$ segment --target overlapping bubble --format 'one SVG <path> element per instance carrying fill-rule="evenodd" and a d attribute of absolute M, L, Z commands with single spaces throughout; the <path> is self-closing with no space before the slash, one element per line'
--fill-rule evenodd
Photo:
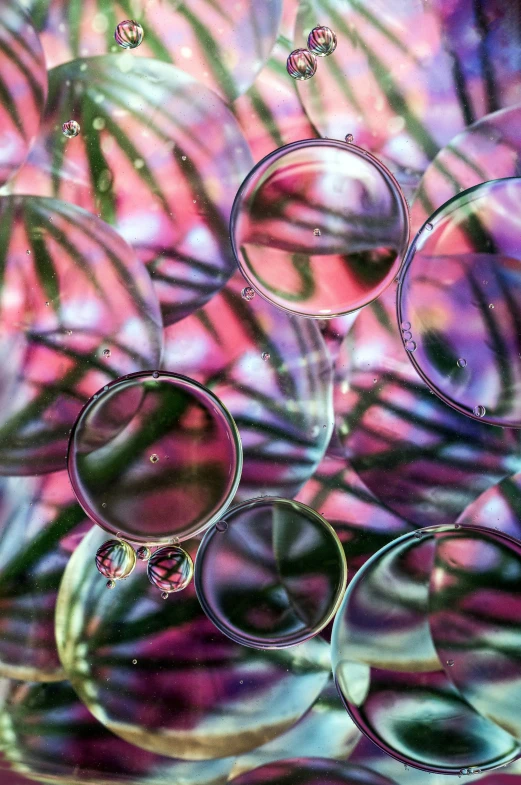
<path fill-rule="evenodd" d="M 337 609 L 345 589 L 347 570 L 342 546 L 332 527 L 315 511 L 300 502 L 282 499 L 261 498 L 249 501 L 231 509 L 205 535 L 197 554 L 195 576 L 197 595 L 207 615 L 222 632 L 240 644 L 255 648 L 284 648 L 303 641 L 317 634 L 330 621 Z"/>
<path fill-rule="evenodd" d="M 237 193 L 232 212 L 230 230 L 234 252 L 242 272 L 256 290 L 277 307 L 306 316 L 331 317 L 357 310 L 379 296 L 393 280 L 399 270 L 408 239 L 408 212 L 405 200 L 394 178 L 378 160 L 351 144 L 329 140 L 307 140 L 282 147 L 266 157 L 250 173 Z"/>
<path fill-rule="evenodd" d="M 91 399 L 80 415 L 71 434 L 68 455 L 69 476 L 78 500 L 90 518 L 107 531 L 140 542 L 160 543 L 186 539 L 210 525 L 230 502 L 236 490 L 241 474 L 242 456 L 240 438 L 232 417 L 214 394 L 193 380 L 164 372 L 145 372 L 127 376 L 106 387 Z"/>

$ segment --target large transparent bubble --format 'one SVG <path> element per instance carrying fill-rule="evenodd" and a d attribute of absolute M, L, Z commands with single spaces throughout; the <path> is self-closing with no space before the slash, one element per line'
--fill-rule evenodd
<path fill-rule="evenodd" d="M 107 536 L 95 528 L 83 541 L 71 558 L 61 585 L 57 606 L 56 633 L 60 657 L 67 675 L 78 694 L 97 719 L 118 736 L 144 749 L 169 756 L 194 760 L 219 758 L 246 752 L 276 737 L 294 725 L 313 704 L 328 681 L 330 666 L 328 645 L 318 637 L 287 650 L 259 651 L 238 645 L 220 633 L 203 613 L 192 584 L 165 602 L 147 577 L 145 564 L 139 561 L 132 574 L 112 591 L 107 590 L 95 567 L 93 555 Z M 198 543 L 191 540 L 183 545 L 193 558 Z"/>
<path fill-rule="evenodd" d="M 408 212 L 404 198 L 394 178 L 382 164 L 363 150 L 350 144 L 329 140 L 307 140 L 282 147 L 266 157 L 251 172 L 239 190 L 233 207 L 230 228 L 234 252 L 242 272 L 256 290 L 273 304 L 286 310 L 306 316 L 331 317 L 357 310 L 379 296 L 393 280 L 399 269 L 408 239 Z"/>
<path fill-rule="evenodd" d="M 156 543 L 185 539 L 209 526 L 232 500 L 240 478 L 242 463 L 242 453 L 239 435 L 232 417 L 214 394 L 193 380 L 164 372 L 146 372 L 125 377 L 108 386 L 92 398 L 82 411 L 71 434 L 68 457 L 69 475 L 78 500 L 91 519 L 108 532 L 122 535 L 134 541 Z"/>
<path fill-rule="evenodd" d="M 234 785 L 316 785 L 324 783 L 331 785 L 395 785 L 393 781 L 371 770 L 342 761 L 308 757 L 280 760 L 263 766 L 248 772 L 232 780 Z"/>
<path fill-rule="evenodd" d="M 487 423 L 516 428 L 521 427 L 521 344 L 519 334 L 519 316 L 521 304 L 521 253 L 519 242 L 521 178 L 509 178 L 481 184 L 455 197 L 434 214 L 419 232 L 408 252 L 398 291 L 398 319 L 402 332 L 404 345 L 415 368 L 436 395 L 458 411 Z"/>
<path fill-rule="evenodd" d="M 402 537 L 380 550 L 359 572 L 349 586 L 333 627 L 332 656 L 336 684 L 349 712 L 362 731 L 383 750 L 408 765 L 442 774 L 468 774 L 501 766 L 521 756 L 521 748 L 516 724 L 512 722 L 509 700 L 520 702 L 515 653 L 521 628 L 517 602 L 505 602 L 505 590 L 513 588 L 516 597 L 521 573 L 521 545 L 511 538 L 488 529 L 455 525 L 421 530 Z M 505 670 L 489 686 L 486 671 L 479 668 L 500 647 L 502 666 L 508 662 L 510 645 L 512 654 L 510 677 Z M 489 700 L 487 712 L 478 714 L 479 698 Z"/>
<path fill-rule="evenodd" d="M 197 555 L 195 570 L 195 584 L 198 597 L 207 615 L 222 632 L 240 644 L 255 648 L 282 648 L 294 645 L 314 636 L 331 620 L 339 605 L 345 588 L 347 573 L 346 563 L 342 546 L 332 527 L 316 512 L 302 503 L 283 499 L 262 498 L 246 502 L 229 510 L 205 535 Z"/>

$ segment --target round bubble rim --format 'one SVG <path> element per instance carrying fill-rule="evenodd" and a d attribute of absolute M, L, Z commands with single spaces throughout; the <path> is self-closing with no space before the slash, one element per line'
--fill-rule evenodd
<path fill-rule="evenodd" d="M 408 249 L 400 272 L 396 296 L 396 314 L 398 330 L 401 331 L 401 324 L 406 318 L 402 312 L 402 291 L 406 283 L 406 279 L 414 260 L 417 246 L 419 242 L 427 232 L 426 226 L 432 224 L 432 229 L 429 233 L 435 231 L 437 219 L 444 213 L 450 210 L 454 202 L 464 198 L 483 187 L 491 184 L 516 180 L 521 182 L 521 176 L 513 177 L 498 178 L 480 183 L 454 195 L 446 202 L 440 206 L 429 216 L 418 230 Z M 415 370 L 434 395 L 445 404 L 455 411 L 480 423 L 503 428 L 521 429 L 521 421 L 516 423 L 500 421 L 486 412 L 483 418 L 475 415 L 473 409 L 466 409 L 452 398 L 443 394 L 431 381 L 416 359 L 414 353 L 404 349 Z M 521 268 L 521 257 L 519 263 Z"/>
<path fill-rule="evenodd" d="M 396 178 L 380 159 L 353 143 L 335 139 L 323 138 L 301 140 L 287 144 L 277 148 L 262 158 L 250 171 L 241 184 L 234 199 L 230 214 L 229 229 L 230 240 L 234 257 L 238 268 L 246 281 L 254 290 L 257 294 L 276 308 L 292 315 L 315 320 L 328 320 L 354 313 L 369 305 L 380 297 L 392 286 L 393 280 L 400 276 L 404 265 L 410 238 L 410 212 L 408 203 Z M 259 169 L 274 162 L 295 150 L 309 147 L 332 147 L 354 153 L 372 164 L 389 184 L 396 195 L 402 213 L 404 225 L 403 238 L 403 249 L 396 255 L 400 262 L 390 282 L 376 295 L 357 308 L 326 314 L 309 314 L 276 302 L 258 288 L 255 281 L 248 273 L 240 258 L 237 247 L 235 227 L 244 192 Z"/>
<path fill-rule="evenodd" d="M 314 638 L 321 632 L 334 617 L 342 604 L 346 591 L 348 572 L 347 560 L 343 546 L 333 526 L 318 512 L 304 503 L 293 499 L 271 496 L 261 496 L 244 501 L 227 510 L 226 515 L 234 515 L 247 509 L 262 504 L 281 504 L 292 508 L 296 506 L 312 516 L 325 529 L 327 533 L 332 535 L 338 546 L 338 551 L 340 555 L 340 585 L 336 593 L 335 600 L 329 612 L 313 634 L 298 638 L 286 637 L 283 643 L 267 639 L 260 645 L 253 646 L 250 641 L 225 625 L 214 614 L 206 599 L 202 586 L 203 558 L 209 545 L 215 536 L 219 537 L 222 533 L 216 527 L 216 523 L 222 520 L 228 524 L 227 520 L 222 516 L 206 531 L 197 551 L 194 564 L 194 584 L 197 597 L 202 608 L 207 617 L 223 634 L 234 642 L 251 649 L 258 650 L 276 650 L 291 648 Z"/>
<path fill-rule="evenodd" d="M 351 594 L 374 564 L 400 544 L 408 540 L 419 542 L 430 535 L 446 533 L 454 533 L 475 532 L 489 534 L 494 537 L 498 537 L 513 545 L 521 551 L 521 541 L 507 533 L 492 527 L 473 524 L 453 523 L 418 528 L 398 537 L 385 545 L 367 560 L 349 583 L 334 621 L 331 638 L 331 663 L 334 682 L 339 697 L 350 718 L 363 735 L 389 756 L 408 767 L 435 774 L 461 776 L 462 768 L 479 768 L 480 773 L 495 771 L 521 759 L 521 754 L 506 761 L 490 766 L 475 766 L 469 763 L 467 767 L 429 766 L 423 765 L 415 760 L 402 756 L 390 746 L 384 743 L 360 724 L 358 720 L 352 713 L 348 702 L 345 698 L 336 678 L 338 638 L 344 606 L 348 604 Z M 479 716 L 479 712 L 469 704 L 470 708 Z M 446 673 L 446 670 L 440 660 L 441 669 Z M 448 681 L 452 684 L 451 679 L 447 676 Z M 521 739 L 519 745 L 521 749 Z"/>
<path fill-rule="evenodd" d="M 232 415 L 228 409 L 216 395 L 204 385 L 187 376 L 162 370 L 149 370 L 135 372 L 118 378 L 101 388 L 87 401 L 78 414 L 69 437 L 66 460 L 68 475 L 76 500 L 90 520 L 106 532 L 114 537 L 119 536 L 128 541 L 150 546 L 176 544 L 193 538 L 208 528 L 223 515 L 231 503 L 237 491 L 241 479 L 243 464 L 243 456 L 242 443 L 239 430 Z M 235 464 L 232 482 L 228 492 L 223 498 L 221 504 L 212 516 L 189 532 L 181 535 L 175 532 L 157 538 L 141 537 L 135 534 L 129 536 L 122 529 L 109 528 L 102 518 L 93 510 L 87 508 L 80 499 L 79 489 L 74 477 L 74 466 L 73 448 L 74 438 L 79 424 L 90 407 L 98 403 L 100 397 L 113 388 L 131 380 L 138 379 L 160 381 L 162 376 L 175 381 L 180 381 L 202 392 L 212 400 L 216 408 L 220 410 L 229 427 L 230 439 L 235 452 Z"/>

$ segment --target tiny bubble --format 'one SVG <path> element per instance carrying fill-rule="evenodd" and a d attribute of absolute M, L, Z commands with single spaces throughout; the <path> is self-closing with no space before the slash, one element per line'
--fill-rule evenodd
<path fill-rule="evenodd" d="M 425 229 L 430 232 L 431 231 L 433 230 L 433 224 L 429 222 L 425 224 Z"/>
<path fill-rule="evenodd" d="M 454 665 L 454 661 L 453 659 L 449 659 L 448 661 L 447 659 L 447 664 L 449 667 L 453 667 Z"/>
<path fill-rule="evenodd" d="M 494 309 L 495 305 L 494 307 L 494 304 L 490 303 L 488 307 L 490 308 L 488 309 Z"/>
<path fill-rule="evenodd" d="M 354 141 L 354 137 L 353 134 L 349 133 L 345 135 L 345 140 L 347 143 L 351 143 Z"/>
<path fill-rule="evenodd" d="M 225 532 L 228 528 L 228 524 L 225 520 L 220 520 L 216 522 L 215 527 L 217 531 L 221 532 Z"/>
<path fill-rule="evenodd" d="M 30 249 L 29 251 L 28 249 L 26 252 L 27 255 L 30 255 L 31 253 Z"/>
<path fill-rule="evenodd" d="M 156 371 L 154 371 L 152 375 L 153 377 L 153 378 L 157 379 L 159 377 L 159 373 Z"/>
<path fill-rule="evenodd" d="M 405 347 L 406 351 L 410 352 L 414 352 L 416 350 L 417 346 L 416 342 L 412 340 L 408 340 L 407 342 L 406 340 Z"/>
<path fill-rule="evenodd" d="M 424 533 L 420 530 L 416 530 L 414 533 L 414 536 L 418 539 L 422 538 L 423 534 Z"/>
<path fill-rule="evenodd" d="M 183 162 L 184 161 L 188 160 L 187 159 L 187 158 L 184 154 L 182 157 Z"/>
<path fill-rule="evenodd" d="M 106 503 L 104 501 L 102 504 L 103 509 L 104 508 L 106 507 Z"/>
<path fill-rule="evenodd" d="M 48 308 L 49 305 L 49 301 L 46 301 L 45 304 Z"/>
<path fill-rule="evenodd" d="M 163 600 L 164 600 L 168 599 L 169 593 L 165 591 L 161 593 L 161 596 Z"/>
<path fill-rule="evenodd" d="M 321 230 L 319 228 L 315 228 L 313 231 L 314 236 L 321 236 Z"/>
<path fill-rule="evenodd" d="M 402 339 L 405 341 L 412 339 L 412 333 L 409 331 L 403 331 Z"/>
<path fill-rule="evenodd" d="M 486 413 L 486 408 L 482 405 L 477 405 L 473 410 L 474 415 L 478 417 L 483 417 Z"/>
<path fill-rule="evenodd" d="M 411 323 L 408 321 L 404 321 L 401 323 L 401 327 L 402 331 L 406 331 L 410 330 L 411 326 Z"/>
<path fill-rule="evenodd" d="M 107 589 L 114 589 L 116 585 L 115 581 L 111 579 L 107 581 L 106 585 Z"/>
<path fill-rule="evenodd" d="M 270 359 L 270 354 L 267 352 L 263 352 L 262 355 L 262 359 L 264 362 L 268 362 Z"/>
<path fill-rule="evenodd" d="M 132 662 L 133 665 L 136 665 L 137 663 L 137 659 L 133 659 Z"/>
<path fill-rule="evenodd" d="M 465 368 L 467 364 L 467 362 L 465 358 L 459 358 L 457 361 L 457 365 L 461 368 Z"/>
<path fill-rule="evenodd" d="M 155 453 L 150 456 L 150 462 L 153 463 L 157 463 L 159 460 L 159 456 Z"/>
<path fill-rule="evenodd" d="M 103 350 L 103 356 L 108 357 L 110 357 L 111 353 L 111 350 L 107 348 Z"/>
<path fill-rule="evenodd" d="M 241 294 L 243 299 L 250 301 L 254 298 L 255 294 L 255 292 L 253 288 L 248 286 L 244 288 L 243 287 Z"/>

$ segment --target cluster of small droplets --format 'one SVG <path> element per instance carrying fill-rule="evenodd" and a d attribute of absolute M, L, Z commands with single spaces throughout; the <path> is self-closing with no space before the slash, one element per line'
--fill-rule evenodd
<path fill-rule="evenodd" d="M 335 51 L 337 44 L 337 39 L 336 35 L 330 28 L 323 26 L 317 26 L 310 33 L 308 37 L 307 48 L 300 48 L 293 51 L 288 57 L 286 66 L 288 74 L 293 78 L 297 80 L 306 80 L 311 78 L 316 73 L 317 67 L 317 57 L 324 57 L 330 55 Z"/>
<path fill-rule="evenodd" d="M 142 26 L 137 22 L 133 20 L 126 20 L 119 23 L 116 28 L 114 36 L 117 44 L 121 47 L 127 49 L 133 49 L 140 45 L 143 39 L 144 34 Z"/>
<path fill-rule="evenodd" d="M 410 331 L 411 323 L 407 321 L 401 322 L 402 337 L 406 351 L 410 352 L 414 352 L 416 350 L 417 346 L 416 342 L 412 338 L 412 334 Z"/>
<path fill-rule="evenodd" d="M 74 120 L 71 120 L 63 123 L 62 128 L 63 135 L 69 138 L 73 138 L 77 136 L 80 132 L 80 126 L 78 122 Z"/>

